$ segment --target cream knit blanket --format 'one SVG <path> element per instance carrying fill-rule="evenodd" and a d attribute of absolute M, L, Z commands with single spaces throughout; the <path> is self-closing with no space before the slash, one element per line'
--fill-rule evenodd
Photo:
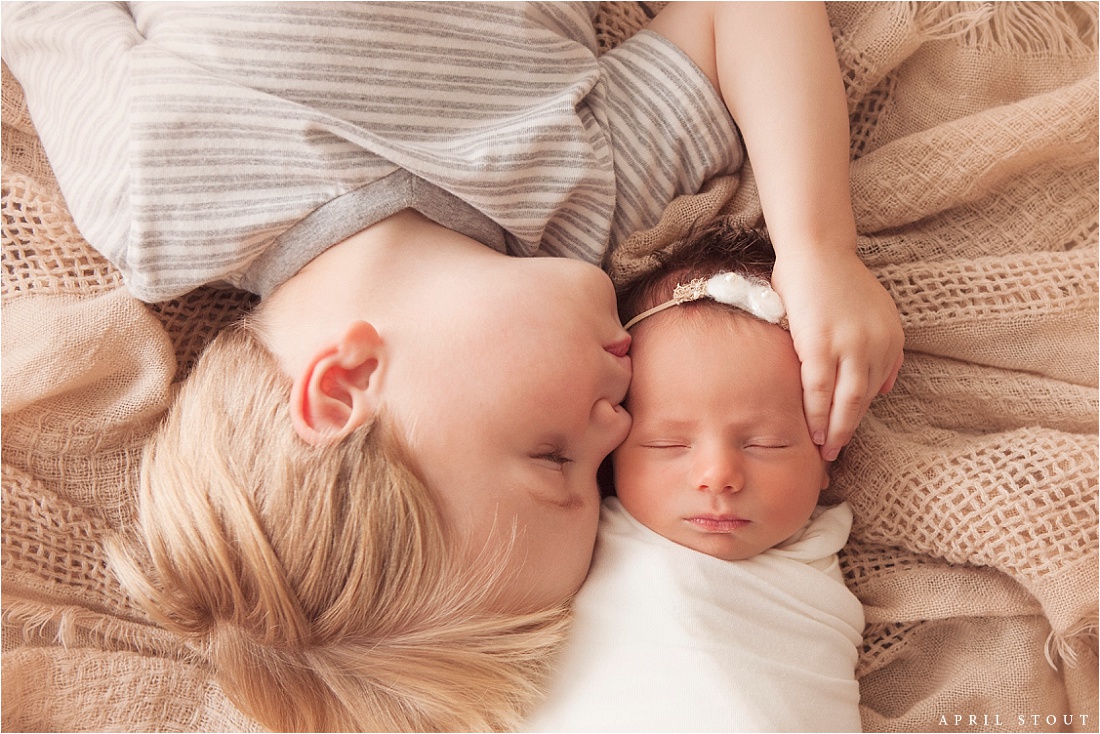
<path fill-rule="evenodd" d="M 929 731 L 1097 730 L 1098 202 L 1097 4 L 1096 3 L 833 3 L 829 6 L 848 89 L 852 128 L 852 187 L 863 256 L 897 301 L 906 331 L 907 360 L 893 392 L 878 399 L 838 463 L 828 501 L 847 501 L 856 513 L 852 539 L 842 558 L 847 582 L 863 603 L 868 623 L 859 665 L 863 727 L 869 730 Z M 128 297 L 117 274 L 85 244 L 70 220 L 23 104 L 21 90 L 3 68 L 3 392 L 3 728 L 7 730 L 255 730 L 223 697 L 203 661 L 149 621 L 121 592 L 105 563 L 102 539 L 131 520 L 131 500 L 141 443 L 208 338 L 249 303 L 246 294 L 209 288 L 152 308 Z M 649 266 L 652 251 L 670 246 L 695 218 L 726 215 L 751 225 L 760 218 L 750 169 L 673 204 L 658 227 L 631 238 L 609 265 L 619 281 Z M 655 3 L 604 3 L 600 18 L 601 41 L 608 47 L 638 29 Z"/>

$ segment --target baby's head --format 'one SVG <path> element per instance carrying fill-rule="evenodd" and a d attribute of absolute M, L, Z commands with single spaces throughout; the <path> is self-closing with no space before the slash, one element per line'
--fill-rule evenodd
<path fill-rule="evenodd" d="M 676 543 L 724 560 L 749 558 L 789 538 L 806 523 L 828 481 L 827 466 L 810 436 L 803 409 L 800 364 L 788 332 L 779 324 L 773 324 L 742 309 L 704 298 L 657 310 L 631 326 L 633 378 L 625 404 L 634 421 L 626 441 L 613 453 L 615 491 L 624 508 L 638 521 Z M 765 282 L 770 274 L 771 247 L 762 236 L 716 224 L 697 233 L 651 275 L 631 285 L 620 306 L 625 321 L 671 301 L 675 287 L 728 270 Z"/>

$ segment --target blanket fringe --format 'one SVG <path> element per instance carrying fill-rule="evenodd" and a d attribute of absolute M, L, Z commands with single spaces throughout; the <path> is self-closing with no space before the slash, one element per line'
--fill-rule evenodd
<path fill-rule="evenodd" d="M 1093 614 L 1091 618 L 1084 618 L 1075 625 L 1064 631 L 1052 631 L 1047 639 L 1044 652 L 1048 664 L 1055 670 L 1059 670 L 1059 661 L 1063 662 L 1069 667 L 1074 668 L 1079 664 L 1078 649 L 1080 643 L 1092 639 L 1094 647 L 1098 638 L 1098 628 L 1097 615 Z"/>
<path fill-rule="evenodd" d="M 5 600 L 2 618 L 5 626 L 19 627 L 24 643 L 37 644 L 42 638 L 51 639 L 62 648 L 71 649 L 85 646 L 89 637 L 108 649 L 133 650 L 188 662 L 197 662 L 195 653 L 169 633 L 158 628 L 108 616 L 81 607 L 69 606 L 54 607 L 35 602 L 16 600 Z"/>
<path fill-rule="evenodd" d="M 910 2 L 910 15 L 924 40 L 954 39 L 967 46 L 1037 54 L 1075 55 L 1094 53 L 1097 47 L 1097 32 L 1100 22 L 1098 7 L 1095 3 L 1006 2 L 933 2 Z"/>

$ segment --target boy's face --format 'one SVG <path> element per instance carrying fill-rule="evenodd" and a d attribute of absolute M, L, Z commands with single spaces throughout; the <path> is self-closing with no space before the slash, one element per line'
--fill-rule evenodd
<path fill-rule="evenodd" d="M 749 558 L 790 537 L 806 523 L 828 481 L 825 464 L 810 437 L 803 410 L 800 365 L 789 334 L 778 327 L 718 306 L 701 305 L 707 312 L 683 313 L 681 306 L 649 318 L 635 327 L 632 351 L 634 375 L 626 405 L 635 420 L 626 441 L 614 454 L 616 492 L 625 509 L 640 522 L 673 542 L 725 560 Z"/>
<path fill-rule="evenodd" d="M 403 430 L 424 480 L 435 494 L 454 533 L 468 544 L 470 558 L 493 556 L 514 539 L 506 572 L 512 576 L 498 605 L 510 609 L 538 608 L 563 601 L 580 587 L 590 565 L 600 506 L 595 474 L 602 460 L 626 437 L 631 420 L 621 404 L 630 382 L 629 337 L 618 319 L 613 286 L 605 273 L 590 264 L 558 258 L 517 258 L 500 256 L 480 259 L 473 268 L 453 270 L 431 286 L 434 298 L 409 316 L 408 329 L 422 332 L 400 364 L 390 365 L 391 412 Z"/>

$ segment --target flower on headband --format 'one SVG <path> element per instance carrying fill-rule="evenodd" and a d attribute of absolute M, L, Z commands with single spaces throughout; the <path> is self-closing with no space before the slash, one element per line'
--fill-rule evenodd
<path fill-rule="evenodd" d="M 706 298 L 743 310 L 762 320 L 787 328 L 785 317 L 785 309 L 779 296 L 764 279 L 743 276 L 732 272 L 721 272 L 709 278 L 698 278 L 676 286 L 671 299 L 634 317 L 623 327 L 629 329 L 644 318 L 673 306 Z"/>
<path fill-rule="evenodd" d="M 736 273 L 727 272 L 717 274 L 706 281 L 706 295 L 716 301 L 742 309 L 770 323 L 778 324 L 785 315 L 785 308 L 778 294 L 762 279 L 744 277 Z"/>

